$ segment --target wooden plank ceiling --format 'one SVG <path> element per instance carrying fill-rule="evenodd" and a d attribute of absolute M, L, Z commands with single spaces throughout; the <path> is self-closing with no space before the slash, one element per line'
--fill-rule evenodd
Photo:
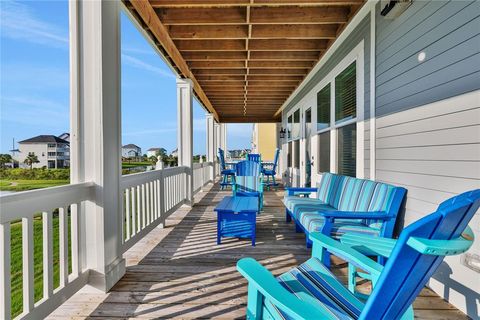
<path fill-rule="evenodd" d="M 300 83 L 362 5 L 364 0 L 179 0 L 125 0 L 125 4 L 171 63 L 183 77 L 192 79 L 196 95 L 220 122 L 275 122 L 274 114 Z"/>

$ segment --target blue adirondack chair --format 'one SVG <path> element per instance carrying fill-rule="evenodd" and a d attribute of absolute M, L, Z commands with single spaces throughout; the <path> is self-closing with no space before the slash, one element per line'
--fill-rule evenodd
<path fill-rule="evenodd" d="M 272 167 L 267 169 L 268 168 L 263 167 L 262 170 L 263 175 L 266 177 L 265 186 L 267 186 L 269 190 L 272 186 L 276 188 L 278 187 L 278 185 L 275 180 L 276 170 L 278 163 L 279 156 L 280 150 L 277 148 L 275 152 L 274 161 L 273 160 L 273 165 Z M 270 182 L 270 178 L 271 176 L 271 180 Z"/>
<path fill-rule="evenodd" d="M 260 163 L 261 161 L 261 155 L 259 154 L 255 154 L 251 153 L 246 155 L 246 160 L 251 161 L 257 162 Z"/>
<path fill-rule="evenodd" d="M 233 187 L 233 196 L 258 197 L 259 199 L 259 211 L 263 210 L 263 183 L 261 173 L 261 167 L 260 163 L 252 161 L 245 160 L 237 163 L 235 168 L 235 181 Z"/>
<path fill-rule="evenodd" d="M 227 168 L 225 162 L 225 157 L 224 152 L 220 147 L 218 150 L 218 156 L 220 164 L 220 172 L 222 175 L 222 181 L 220 182 L 221 190 L 222 190 L 227 186 L 233 186 L 234 182 L 235 171 L 236 170 Z"/>
<path fill-rule="evenodd" d="M 436 212 L 429 215 L 406 227 L 391 249 L 386 265 L 382 266 L 353 248 L 321 233 L 312 233 L 313 246 L 312 257 L 303 264 L 276 278 L 258 262 L 251 258 L 241 259 L 237 264 L 237 269 L 248 281 L 248 293 L 247 318 L 254 319 L 413 319 L 414 315 L 411 305 L 420 292 L 447 255 L 456 255 L 467 251 L 473 243 L 474 235 L 468 224 L 480 205 L 480 190 L 474 190 L 455 197 L 440 205 Z M 366 301 L 360 299 L 343 285 L 328 268 L 321 263 L 321 257 L 325 250 L 329 251 L 370 274 L 373 287 L 371 294 Z"/>

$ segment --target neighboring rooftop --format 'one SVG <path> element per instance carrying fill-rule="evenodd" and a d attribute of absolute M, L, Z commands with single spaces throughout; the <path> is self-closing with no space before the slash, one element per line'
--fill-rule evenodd
<path fill-rule="evenodd" d="M 122 146 L 122 148 L 140 148 L 140 147 L 134 144 L 129 144 Z"/>
<path fill-rule="evenodd" d="M 64 143 L 68 144 L 69 142 L 61 138 L 54 135 L 38 135 L 38 136 L 28 139 L 18 142 L 19 144 L 26 143 Z"/>
<path fill-rule="evenodd" d="M 146 151 L 159 151 L 163 148 L 153 147 L 151 148 L 150 148 Z"/>

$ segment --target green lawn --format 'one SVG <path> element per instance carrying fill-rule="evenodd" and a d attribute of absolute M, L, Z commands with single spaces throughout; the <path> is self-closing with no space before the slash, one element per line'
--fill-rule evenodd
<path fill-rule="evenodd" d="M 148 162 L 122 162 L 122 169 L 126 169 L 134 167 L 145 166 L 151 166 L 152 164 L 153 163 L 146 161 Z"/>
<path fill-rule="evenodd" d="M 23 305 L 22 286 L 23 282 L 22 275 L 22 226 L 21 222 L 11 223 L 11 293 L 12 317 L 16 316 L 22 312 Z M 41 215 L 37 215 L 34 219 L 34 281 L 35 301 L 40 300 L 43 296 L 43 246 L 42 219 Z M 54 213 L 53 218 L 53 272 L 54 288 L 59 287 L 59 221 L 58 214 Z M 69 272 L 71 272 L 71 262 L 70 240 L 69 243 Z"/>
<path fill-rule="evenodd" d="M 24 191 L 38 189 L 58 186 L 62 185 L 69 184 L 69 180 L 0 180 L 0 191 Z"/>

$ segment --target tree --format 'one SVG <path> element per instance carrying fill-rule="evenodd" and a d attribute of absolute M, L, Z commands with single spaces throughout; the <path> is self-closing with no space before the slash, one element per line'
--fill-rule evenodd
<path fill-rule="evenodd" d="M 167 150 L 163 148 L 159 148 L 161 149 L 157 150 L 155 154 L 157 155 L 155 156 L 161 156 L 163 159 L 166 154 L 167 154 Z"/>
<path fill-rule="evenodd" d="M 6 163 L 9 163 L 13 161 L 12 158 L 13 157 L 9 154 L 0 154 L 0 167 L 3 168 L 4 168 Z"/>
<path fill-rule="evenodd" d="M 147 159 L 154 165 L 156 164 L 158 160 L 156 156 L 151 156 Z"/>
<path fill-rule="evenodd" d="M 30 170 L 31 168 L 32 170 L 34 162 L 35 163 L 39 163 L 38 157 L 32 152 L 30 152 L 27 157 L 24 161 L 24 163 L 30 166 Z"/>

